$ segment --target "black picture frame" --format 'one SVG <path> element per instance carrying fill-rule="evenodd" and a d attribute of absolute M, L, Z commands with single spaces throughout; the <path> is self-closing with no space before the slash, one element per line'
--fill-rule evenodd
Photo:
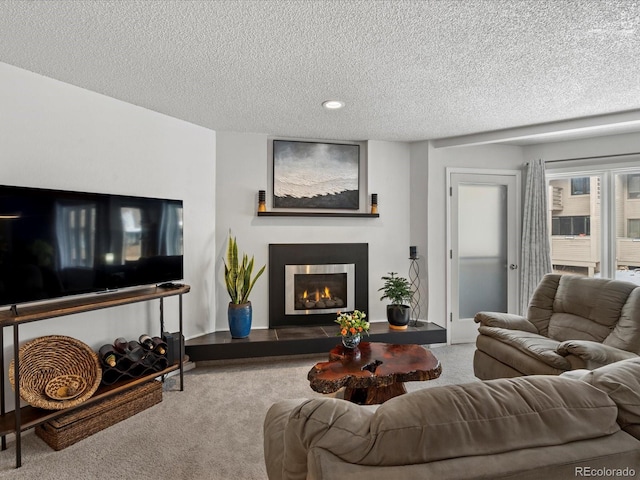
<path fill-rule="evenodd" d="M 273 140 L 273 208 L 358 210 L 360 193 L 360 145 L 347 143 L 329 143 L 305 141 Z"/>

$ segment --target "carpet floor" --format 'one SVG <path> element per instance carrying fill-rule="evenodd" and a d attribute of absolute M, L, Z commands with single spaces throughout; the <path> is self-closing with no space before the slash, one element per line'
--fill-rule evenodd
<path fill-rule="evenodd" d="M 306 376 L 313 363 L 327 360 L 325 355 L 286 358 L 204 363 L 184 375 L 184 391 L 180 393 L 177 376 L 167 379 L 161 403 L 58 452 L 53 450 L 30 430 L 22 435 L 22 468 L 15 469 L 15 444 L 10 438 L 7 450 L 0 452 L 0 478 L 39 480 L 142 478 L 192 480 L 266 480 L 262 440 L 263 421 L 268 408 L 279 399 L 322 397 L 310 389 Z M 441 385 L 477 381 L 472 372 L 473 344 L 437 346 L 431 349 L 444 367 L 439 379 L 423 382 L 410 382 L 405 385 L 409 391 Z"/>

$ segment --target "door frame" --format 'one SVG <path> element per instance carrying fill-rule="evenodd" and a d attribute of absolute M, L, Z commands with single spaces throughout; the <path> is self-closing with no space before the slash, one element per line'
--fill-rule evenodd
<path fill-rule="evenodd" d="M 447 343 L 452 344 L 452 335 L 454 288 L 453 281 L 457 280 L 457 276 L 453 275 L 453 257 L 452 214 L 453 185 L 452 178 L 454 174 L 474 175 L 479 177 L 496 175 L 503 176 L 510 176 L 515 178 L 515 204 L 514 227 L 516 231 L 514 259 L 507 259 L 510 264 L 520 265 L 521 249 L 522 185 L 521 178 L 521 170 L 503 169 L 487 169 L 446 167 L 446 252 L 446 303 L 447 333 Z M 513 297 L 509 301 L 508 313 L 518 313 L 520 289 L 519 270 L 516 270 L 510 281 L 514 282 L 514 290 Z"/>

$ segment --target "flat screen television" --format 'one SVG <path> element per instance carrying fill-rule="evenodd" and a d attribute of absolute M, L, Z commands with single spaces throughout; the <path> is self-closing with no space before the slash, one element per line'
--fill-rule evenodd
<path fill-rule="evenodd" d="M 0 185 L 0 305 L 11 305 L 86 293 L 101 292 L 123 288 L 172 282 L 183 278 L 183 202 L 179 200 L 78 192 Z"/>

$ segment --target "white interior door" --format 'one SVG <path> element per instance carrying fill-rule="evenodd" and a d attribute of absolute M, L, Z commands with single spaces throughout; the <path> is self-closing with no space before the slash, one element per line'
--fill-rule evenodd
<path fill-rule="evenodd" d="M 520 203 L 519 185 L 520 177 L 519 172 L 503 173 L 463 173 L 450 171 L 448 177 L 450 182 L 449 223 L 449 273 L 448 298 L 450 339 L 451 343 L 466 343 L 475 341 L 477 334 L 477 325 L 472 319 L 478 311 L 517 312 L 518 306 L 519 282 L 518 266 L 520 235 L 519 221 Z"/>

